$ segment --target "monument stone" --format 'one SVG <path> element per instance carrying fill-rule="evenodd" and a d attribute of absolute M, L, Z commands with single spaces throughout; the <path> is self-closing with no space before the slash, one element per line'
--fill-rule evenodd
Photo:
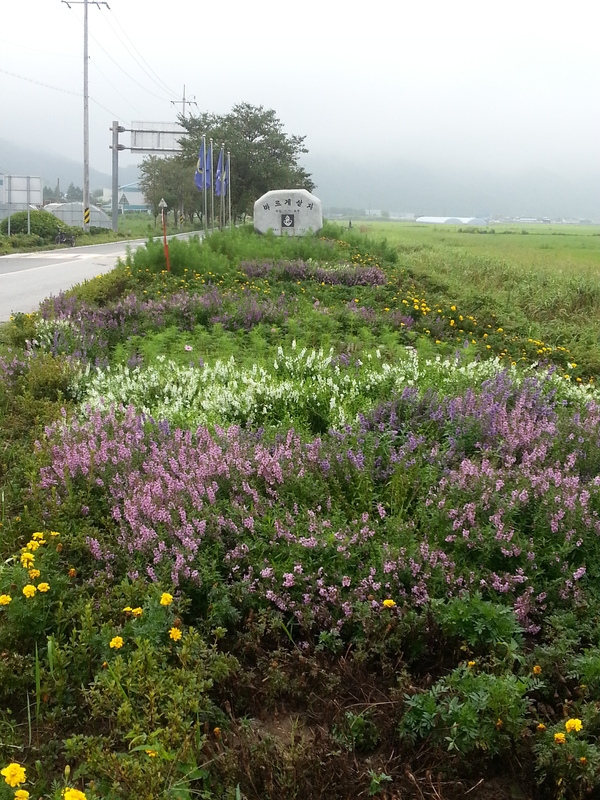
<path fill-rule="evenodd" d="M 276 235 L 296 236 L 318 231 L 323 227 L 322 205 L 320 200 L 314 195 L 304 189 L 281 189 L 269 191 L 256 201 L 254 205 L 254 228 L 262 234 L 272 229 Z"/>

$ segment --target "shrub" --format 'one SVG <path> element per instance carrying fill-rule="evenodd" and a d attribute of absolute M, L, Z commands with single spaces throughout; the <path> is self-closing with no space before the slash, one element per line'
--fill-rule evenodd
<path fill-rule="evenodd" d="M 30 233 L 39 237 L 46 242 L 53 241 L 59 226 L 59 220 L 49 212 L 33 210 L 29 212 L 29 225 Z M 10 217 L 10 231 L 11 235 L 28 233 L 28 213 L 24 211 L 14 213 Z M 8 217 L 0 222 L 0 233 L 8 235 Z M 68 226 L 61 225 L 61 229 Z"/>

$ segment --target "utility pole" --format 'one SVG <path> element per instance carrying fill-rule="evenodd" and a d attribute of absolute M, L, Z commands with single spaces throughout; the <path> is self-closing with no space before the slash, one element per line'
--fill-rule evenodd
<path fill-rule="evenodd" d="M 171 101 L 171 105 L 175 105 L 182 104 L 182 116 L 185 120 L 186 112 L 186 103 L 189 105 L 193 105 L 198 106 L 195 100 L 186 100 L 185 91 L 185 86 L 184 84 L 183 89 L 182 101 Z M 183 224 L 184 212 L 183 204 L 183 200 L 181 200 L 180 207 L 180 218 L 181 224 Z"/>
<path fill-rule="evenodd" d="M 99 8 L 103 5 L 110 9 L 108 3 L 103 0 L 60 0 L 70 9 L 72 4 L 82 4 L 84 8 L 84 51 L 83 56 L 84 60 L 83 69 L 83 94 L 84 98 L 83 117 L 83 165 L 84 169 L 83 180 L 83 227 L 84 231 L 89 231 L 90 215 L 89 169 L 89 107 L 88 74 L 89 59 L 88 54 L 88 5 L 91 3 Z"/>
<path fill-rule="evenodd" d="M 112 220 L 112 229 L 115 233 L 118 229 L 118 155 L 119 151 L 125 150 L 125 145 L 119 143 L 119 133 L 124 132 L 125 128 L 119 125 L 118 121 L 113 121 L 113 125 L 110 129 L 112 132 L 112 144 L 109 146 L 112 150 L 112 196 L 111 200 Z"/>
<path fill-rule="evenodd" d="M 182 104 L 182 116 L 185 120 L 186 112 L 186 103 L 189 105 L 193 105 L 197 106 L 197 102 L 195 100 L 195 95 L 193 100 L 186 100 L 185 91 L 185 86 L 184 84 L 183 89 L 182 101 L 171 101 L 171 105 L 177 105 Z"/>

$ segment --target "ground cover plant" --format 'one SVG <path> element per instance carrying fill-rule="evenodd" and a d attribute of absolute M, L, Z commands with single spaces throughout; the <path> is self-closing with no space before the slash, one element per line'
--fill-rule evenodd
<path fill-rule="evenodd" d="M 550 311 L 532 332 L 518 303 L 507 304 L 496 270 L 511 275 L 513 300 L 521 298 L 533 274 L 505 256 L 468 253 L 409 230 L 405 243 L 327 225 L 320 235 L 296 239 L 257 236 L 249 227 L 173 244 L 168 272 L 160 243 L 151 240 L 111 273 L 44 302 L 36 314 L 16 316 L 2 331 L 0 402 L 0 544 L 0 796 L 10 798 L 281 798 L 583 798 L 600 792 L 600 582 L 600 402 L 593 346 L 580 355 Z M 466 273 L 488 283 L 485 298 L 463 280 Z"/>

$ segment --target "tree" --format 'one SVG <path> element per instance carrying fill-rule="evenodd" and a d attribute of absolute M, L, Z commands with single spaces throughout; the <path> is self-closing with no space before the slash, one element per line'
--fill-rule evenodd
<path fill-rule="evenodd" d="M 231 155 L 231 175 L 230 182 L 232 213 L 236 216 L 252 213 L 254 202 L 268 190 L 287 188 L 303 188 L 311 191 L 315 188 L 311 177 L 298 162 L 301 155 L 308 152 L 304 145 L 305 137 L 286 134 L 274 111 L 244 103 L 235 106 L 224 116 L 207 113 L 178 119 L 188 135 L 182 140 L 182 154 L 173 158 L 163 159 L 155 157 L 146 158 L 141 167 L 143 177 L 141 183 L 147 201 L 155 207 L 161 195 L 171 208 L 171 203 L 165 194 L 173 190 L 188 214 L 195 207 L 199 212 L 202 206 L 202 193 L 196 190 L 193 180 L 202 135 L 213 139 L 213 156 L 215 161 L 222 142 Z M 162 168 L 157 162 L 162 162 L 166 165 Z"/>
<path fill-rule="evenodd" d="M 58 183 L 54 190 L 49 186 L 44 186 L 43 193 L 43 199 L 45 205 L 47 203 L 62 202 L 63 199 L 60 190 Z"/>
<path fill-rule="evenodd" d="M 176 220 L 180 210 L 192 218 L 195 213 L 200 214 L 202 198 L 194 183 L 194 167 L 180 157 L 161 158 L 154 156 L 145 158 L 140 168 L 141 176 L 139 184 L 146 200 L 151 206 L 155 221 L 160 212 L 159 205 L 161 198 L 165 200 L 169 211 L 174 211 Z"/>
<path fill-rule="evenodd" d="M 68 202 L 79 201 L 83 201 L 83 190 L 79 187 L 75 187 L 73 183 L 70 183 L 66 195 L 66 199 Z"/>

